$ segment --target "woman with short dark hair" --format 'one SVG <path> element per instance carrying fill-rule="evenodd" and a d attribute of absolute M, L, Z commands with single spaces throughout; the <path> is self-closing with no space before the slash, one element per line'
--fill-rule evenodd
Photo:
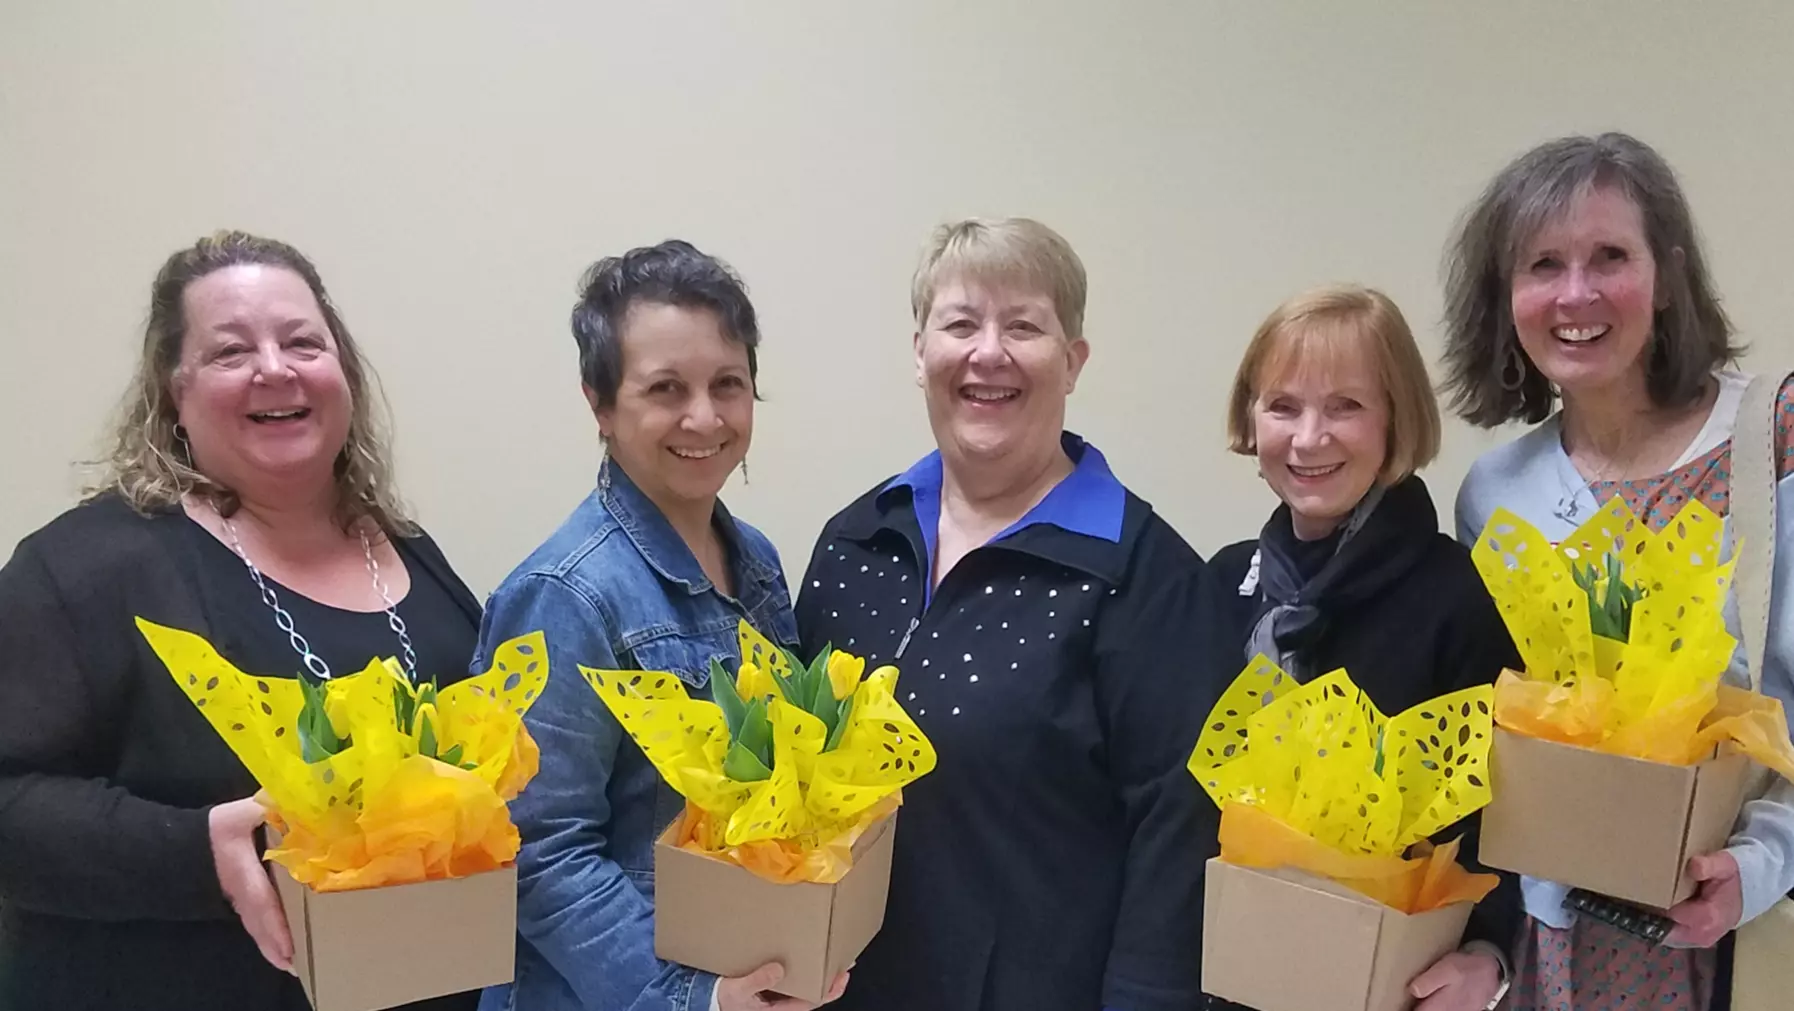
<path fill-rule="evenodd" d="M 777 965 L 731 980 L 659 960 L 654 951 L 653 847 L 684 806 L 577 669 L 639 669 L 674 673 L 694 699 L 710 698 L 712 661 L 735 667 L 738 623 L 742 618 L 780 645 L 795 646 L 796 630 L 778 553 L 760 532 L 733 517 L 718 497 L 731 472 L 744 464 L 753 429 L 759 331 L 744 285 L 722 262 L 676 239 L 598 261 L 585 275 L 572 316 L 583 388 L 606 453 L 594 490 L 490 598 L 475 670 L 493 646 L 527 630 L 545 632 L 551 665 L 547 685 L 524 719 L 541 752 L 539 773 L 510 808 L 521 833 L 516 982 L 487 992 L 482 1008 L 527 1011 L 683 1011 L 808 1008 L 808 1003 L 763 995 L 782 975 Z"/>

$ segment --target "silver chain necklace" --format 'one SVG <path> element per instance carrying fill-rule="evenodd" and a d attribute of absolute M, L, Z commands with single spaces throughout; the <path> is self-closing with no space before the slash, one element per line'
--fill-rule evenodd
<path fill-rule="evenodd" d="M 245 564 L 265 603 L 274 613 L 277 626 L 287 634 L 291 646 L 299 655 L 307 671 L 320 680 L 329 680 L 332 674 L 326 661 L 312 650 L 305 636 L 297 631 L 292 617 L 280 603 L 274 591 L 246 551 L 231 520 L 221 516 L 221 525 L 231 548 Z M 404 672 L 413 684 L 417 683 L 417 658 L 405 622 L 396 611 L 396 605 L 382 576 L 367 533 L 363 527 L 360 536 L 368 571 L 374 587 L 384 602 L 389 626 L 401 643 Z"/>

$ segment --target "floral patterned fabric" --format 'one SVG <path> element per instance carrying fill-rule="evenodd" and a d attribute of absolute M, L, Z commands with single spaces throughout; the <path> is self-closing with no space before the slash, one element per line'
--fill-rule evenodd
<path fill-rule="evenodd" d="M 1528 918 L 1514 964 L 1515 980 L 1506 1006 L 1514 1011 L 1706 1011 L 1712 1003 L 1714 978 L 1718 967 L 1718 949 L 1684 949 L 1645 944 L 1641 939 L 1589 917 L 1579 917 L 1570 929 L 1560 930 Z"/>

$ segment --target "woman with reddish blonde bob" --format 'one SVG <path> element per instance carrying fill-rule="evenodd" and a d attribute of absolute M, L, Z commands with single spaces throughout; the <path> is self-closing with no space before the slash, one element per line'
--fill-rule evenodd
<path fill-rule="evenodd" d="M 1257 539 L 1223 548 L 1211 561 L 1226 628 L 1235 635 L 1222 662 L 1224 678 L 1261 653 L 1303 683 L 1343 666 L 1382 712 L 1392 714 L 1457 689 L 1493 682 L 1504 667 L 1518 664 L 1517 651 L 1465 548 L 1439 532 L 1438 516 L 1418 471 L 1433 459 L 1440 445 L 1440 416 L 1421 354 L 1399 309 L 1382 293 L 1358 286 L 1329 286 L 1298 294 L 1272 312 L 1249 343 L 1228 402 L 1227 428 L 1232 451 L 1257 458 L 1259 473 L 1281 500 Z M 1465 949 L 1446 956 L 1411 983 L 1421 1011 L 1475 1011 L 1494 1006 L 1509 985 L 1505 943 L 1512 935 L 1514 892 L 1502 887 L 1478 905 Z M 1474 859 L 1474 819 L 1466 833 L 1464 855 Z"/>

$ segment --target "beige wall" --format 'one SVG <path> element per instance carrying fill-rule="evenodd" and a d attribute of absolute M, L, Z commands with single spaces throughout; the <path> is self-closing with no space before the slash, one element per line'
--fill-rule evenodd
<path fill-rule="evenodd" d="M 1506 157 L 1549 135 L 1622 126 L 1656 144 L 1684 174 L 1733 316 L 1763 362 L 1794 366 L 1794 289 L 1786 270 L 1794 224 L 1794 4 L 1614 2 L 977 2 L 529 3 L 0 0 L 0 550 L 74 501 L 73 460 L 93 454 L 104 416 L 130 370 L 150 277 L 166 252 L 226 224 L 284 237 L 313 256 L 382 374 L 397 415 L 401 476 L 407 494 L 476 590 L 487 591 L 588 489 L 597 457 L 594 426 L 582 408 L 566 319 L 577 274 L 594 257 L 677 235 L 727 257 L 746 275 L 765 320 L 764 391 L 748 486 L 726 492 L 736 511 L 766 529 L 800 571 L 820 523 L 845 501 L 931 446 L 908 357 L 907 278 L 917 247 L 937 220 L 970 213 L 1038 215 L 1071 238 L 1091 269 L 1093 361 L 1073 402 L 1072 424 L 1106 449 L 1121 475 L 1206 552 L 1254 532 L 1271 503 L 1248 462 L 1224 453 L 1219 401 L 1246 336 L 1278 299 L 1316 281 L 1354 279 L 1385 287 L 1437 351 L 1438 258 L 1453 216 Z M 1486 436 L 1455 426 L 1431 480 L 1443 507 Z"/>

